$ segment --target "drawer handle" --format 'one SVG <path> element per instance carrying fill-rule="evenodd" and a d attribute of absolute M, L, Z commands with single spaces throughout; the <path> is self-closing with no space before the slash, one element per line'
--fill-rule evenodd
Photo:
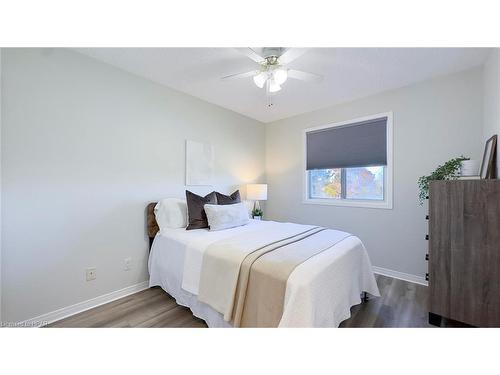
<path fill-rule="evenodd" d="M 428 281 L 429 281 L 429 273 L 426 273 L 425 276 L 425 280 Z"/>

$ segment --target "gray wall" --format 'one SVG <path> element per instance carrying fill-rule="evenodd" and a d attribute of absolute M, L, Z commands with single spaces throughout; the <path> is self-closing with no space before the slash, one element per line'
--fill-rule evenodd
<path fill-rule="evenodd" d="M 429 173 L 442 163 L 462 154 L 475 158 L 480 157 L 482 146 L 482 69 L 479 68 L 414 85 L 355 101 L 268 124 L 266 128 L 266 173 L 269 189 L 266 216 L 273 219 L 321 225 L 348 231 L 360 237 L 365 244 L 371 258 L 373 265 L 422 277 L 426 271 L 425 253 L 427 244 L 424 237 L 427 232 L 425 219 L 426 208 L 419 206 L 417 198 L 417 180 L 419 176 Z M 302 188 L 303 164 L 302 129 L 389 111 L 394 111 L 394 206 L 392 210 L 302 204 L 303 193 Z"/>
<path fill-rule="evenodd" d="M 147 280 L 147 264 L 148 249 L 145 227 L 144 209 L 147 203 L 168 196 L 184 196 L 185 139 L 206 140 L 214 145 L 216 168 L 216 189 L 228 192 L 246 182 L 263 182 L 264 162 L 264 124 L 153 83 L 69 50 L 47 49 L 8 49 L 3 51 L 2 153 L 3 233 L 3 320 L 10 321 L 27 319 Z M 85 281 L 85 267 L 97 267 L 97 279 L 90 282 Z M 133 257 L 133 269 L 127 272 L 122 269 L 125 257 Z M 203 193 L 211 188 L 195 189 Z"/>
<path fill-rule="evenodd" d="M 500 49 L 496 48 L 491 53 L 484 66 L 483 79 L 484 85 L 483 126 L 483 133 L 484 141 L 495 134 L 500 135 Z M 497 149 L 497 170 L 500 165 L 500 145 Z"/>

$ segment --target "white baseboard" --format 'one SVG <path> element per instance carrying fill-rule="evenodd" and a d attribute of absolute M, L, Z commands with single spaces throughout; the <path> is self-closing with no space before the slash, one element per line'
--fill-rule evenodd
<path fill-rule="evenodd" d="M 26 320 L 20 323 L 19 326 L 30 327 L 40 327 L 82 312 L 116 300 L 138 292 L 149 288 L 149 281 L 145 281 L 104 295 L 103 295 L 66 307 Z"/>
<path fill-rule="evenodd" d="M 373 272 L 380 275 L 391 277 L 402 280 L 422 285 L 427 286 L 428 284 L 424 277 L 419 276 L 400 272 L 380 267 L 372 266 Z"/>

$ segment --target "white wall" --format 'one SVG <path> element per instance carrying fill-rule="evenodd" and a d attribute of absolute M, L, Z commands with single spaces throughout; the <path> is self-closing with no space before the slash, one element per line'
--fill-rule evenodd
<path fill-rule="evenodd" d="M 268 185 L 267 218 L 321 225 L 348 231 L 360 237 L 365 244 L 371 258 L 373 265 L 413 275 L 424 276 L 427 266 L 424 259 L 427 245 L 424 237 L 427 232 L 425 217 L 427 208 L 419 206 L 417 198 L 417 180 L 419 176 L 429 173 L 442 163 L 461 154 L 475 158 L 480 158 L 482 146 L 482 69 L 478 68 L 451 76 L 440 78 L 355 101 L 268 124 L 266 128 L 266 174 Z M 393 110 L 394 118 L 394 206 L 392 210 L 310 205 L 302 203 L 303 193 L 302 188 L 303 164 L 302 129 L 347 120 Z"/>
<path fill-rule="evenodd" d="M 2 154 L 3 275 L 4 321 L 17 321 L 27 319 L 147 280 L 148 243 L 146 238 L 144 209 L 147 203 L 163 197 L 184 195 L 185 139 L 206 140 L 214 144 L 217 179 L 215 189 L 228 192 L 245 182 L 263 182 L 265 126 L 258 122 L 127 73 L 69 50 L 51 49 L 9 49 L 3 51 Z M 85 267 L 97 267 L 97 280 L 85 282 Z M 127 272 L 123 270 L 123 260 L 129 256 L 133 258 L 134 268 Z M 212 189 L 193 189 L 201 193 Z"/>
<path fill-rule="evenodd" d="M 483 103 L 483 137 L 485 141 L 493 135 L 496 134 L 500 136 L 500 49 L 496 48 L 491 53 L 484 66 L 483 77 L 484 96 Z M 497 148 L 497 170 L 500 166 L 500 145 Z"/>

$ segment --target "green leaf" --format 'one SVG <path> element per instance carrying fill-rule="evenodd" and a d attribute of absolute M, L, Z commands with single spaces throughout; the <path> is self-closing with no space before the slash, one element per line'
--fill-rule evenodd
<path fill-rule="evenodd" d="M 263 211 L 260 209 L 253 209 L 252 212 L 252 216 L 263 216 Z"/>
<path fill-rule="evenodd" d="M 422 176 L 418 179 L 417 183 L 419 190 L 419 199 L 420 205 L 422 205 L 429 193 L 429 185 L 430 181 L 441 180 L 451 180 L 457 178 L 457 173 L 460 167 L 462 161 L 471 159 L 467 157 L 461 156 L 462 157 L 455 158 L 448 161 L 442 165 L 439 165 L 434 172 L 427 176 Z"/>

